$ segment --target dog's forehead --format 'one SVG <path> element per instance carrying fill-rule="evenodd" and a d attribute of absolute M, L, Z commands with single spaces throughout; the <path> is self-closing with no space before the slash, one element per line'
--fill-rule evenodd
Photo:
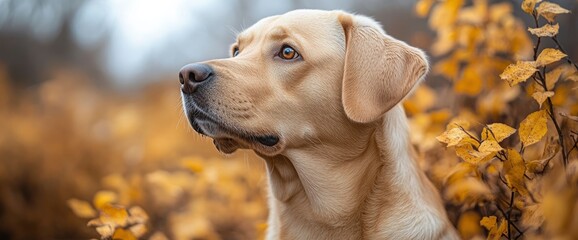
<path fill-rule="evenodd" d="M 332 11 L 316 10 L 301 9 L 303 10 L 297 10 L 291 11 L 279 16 L 278 22 L 279 21 L 285 22 L 289 24 L 309 24 L 313 26 L 316 24 L 321 24 L 335 22 L 336 20 L 336 12 Z"/>
<path fill-rule="evenodd" d="M 294 10 L 281 15 L 270 16 L 262 19 L 238 35 L 238 39 L 246 39 L 250 41 L 254 38 L 258 38 L 269 35 L 281 35 L 289 32 L 294 33 L 300 33 L 303 35 L 317 34 L 338 27 L 338 22 L 336 13 L 331 11 L 315 10 Z"/>

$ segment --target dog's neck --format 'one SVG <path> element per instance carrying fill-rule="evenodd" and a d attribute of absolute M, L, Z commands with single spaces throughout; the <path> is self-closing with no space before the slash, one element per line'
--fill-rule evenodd
<path fill-rule="evenodd" d="M 334 231 L 336 239 L 346 236 L 367 237 L 368 232 L 374 232 L 378 237 L 387 236 L 379 232 L 388 229 L 381 229 L 384 222 L 389 222 L 387 228 L 399 232 L 406 228 L 415 226 L 416 221 L 426 221 L 430 219 L 415 219 L 415 211 L 426 218 L 428 211 L 437 216 L 440 205 L 437 194 L 418 166 L 409 143 L 407 119 L 402 107 L 398 105 L 385 114 L 382 124 L 376 127 L 363 129 L 347 142 L 347 147 L 328 144 L 314 144 L 309 148 L 289 151 L 283 156 L 265 157 L 270 181 L 270 190 L 273 196 L 270 200 L 271 210 L 269 226 L 280 230 L 275 232 L 300 239 L 323 239 L 315 234 L 322 227 L 325 233 Z M 339 236 L 345 232 L 348 234 Z"/>

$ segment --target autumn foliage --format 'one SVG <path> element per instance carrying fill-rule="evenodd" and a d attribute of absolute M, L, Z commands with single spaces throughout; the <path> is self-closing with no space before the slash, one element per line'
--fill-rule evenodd
<path fill-rule="evenodd" d="M 43 239 L 49 236 L 60 239 L 93 237 L 107 239 L 262 239 L 266 228 L 267 206 L 265 169 L 261 160 L 249 151 L 242 151 L 226 157 L 218 153 L 209 139 L 201 137 L 191 130 L 182 112 L 176 79 L 147 85 L 133 91 L 117 92 L 97 86 L 87 75 L 68 69 L 53 68 L 49 80 L 27 89 L 18 89 L 9 78 L 6 67 L 0 61 L 0 125 L 5 126 L 0 134 L 0 155 L 5 160 L 0 166 L 0 239 Z M 560 43 L 558 36 L 577 34 L 560 31 L 565 25 L 556 21 L 562 15 L 576 14 L 555 3 L 537 0 L 512 1 L 420 0 L 415 4 L 415 13 L 424 19 L 436 37 L 428 51 L 432 67 L 428 79 L 404 104 L 411 126 L 411 141 L 418 151 L 420 165 L 440 191 L 450 218 L 464 239 L 575 239 L 578 234 L 578 71 L 575 57 Z M 442 78 L 443 85 L 436 83 L 433 78 Z"/>
<path fill-rule="evenodd" d="M 525 0 L 520 7 L 507 3 L 490 4 L 484 0 L 475 0 L 471 5 L 461 0 L 434 1 L 422 0 L 417 3 L 416 10 L 418 14 L 429 19 L 429 25 L 438 34 L 430 52 L 440 59 L 434 66 L 434 73 L 443 76 L 452 82 L 455 100 L 466 97 L 471 101 L 463 103 L 459 101 L 448 109 L 432 111 L 420 104 L 419 94 L 407 103 L 413 125 L 433 135 L 449 119 L 444 131 L 435 138 L 448 148 L 444 152 L 424 137 L 414 138 L 414 142 L 426 156 L 432 156 L 424 164 L 430 175 L 439 185 L 449 205 L 449 212 L 463 238 L 477 238 L 485 236 L 489 239 L 572 239 L 578 236 L 578 146 L 578 108 L 577 95 L 578 67 L 571 59 L 557 40 L 559 27 L 555 16 L 571 12 L 557 4 L 545 1 Z M 513 16 L 513 7 L 519 7 L 533 20 L 528 27 L 519 19 Z M 553 48 L 542 46 L 545 41 L 551 41 Z"/>
<path fill-rule="evenodd" d="M 489 3 L 485 0 L 476 0 L 471 3 L 460 0 L 420 0 L 416 6 L 417 15 L 428 18 L 429 27 L 437 34 L 430 51 L 435 58 L 433 73 L 452 82 L 445 103 L 437 95 L 444 90 L 423 86 L 404 105 L 409 116 L 412 128 L 412 141 L 421 154 L 421 165 L 441 191 L 451 218 L 463 238 L 491 239 L 550 238 L 570 239 L 578 235 L 578 111 L 577 94 L 578 68 L 557 40 L 559 25 L 556 21 L 556 15 L 571 13 L 557 4 L 545 1 L 525 0 L 520 7 L 509 3 Z M 72 198 L 67 202 L 76 215 L 90 220 L 87 226 L 94 227 L 103 239 L 168 238 L 183 239 L 193 237 L 205 239 L 226 238 L 221 229 L 219 213 L 229 217 L 231 212 L 219 210 L 227 207 L 252 221 L 249 225 L 250 238 L 260 238 L 265 228 L 264 219 L 266 213 L 262 187 L 252 190 L 242 186 L 235 186 L 235 180 L 227 178 L 218 180 L 206 168 L 208 160 L 192 156 L 182 161 L 181 170 L 172 171 L 156 170 L 143 176 L 111 175 L 103 180 L 109 190 L 97 192 L 92 202 Z M 528 24 L 513 15 L 514 7 L 519 7 L 534 20 Z M 143 181 L 151 184 L 145 199 L 141 194 Z M 555 47 L 542 47 L 544 41 L 551 41 Z M 186 205 L 183 210 L 170 209 L 177 204 Z M 212 171 L 222 172 L 226 166 L 220 165 Z M 220 184 L 219 188 L 211 190 L 211 184 Z M 235 177 L 248 177 L 236 171 Z M 256 192 L 260 197 L 252 198 Z"/>
<path fill-rule="evenodd" d="M 263 231 L 267 213 L 265 193 L 265 169 L 259 158 L 247 152 L 225 157 L 217 152 L 210 140 L 199 136 L 193 132 L 183 116 L 176 79 L 149 84 L 133 91 L 114 91 L 96 86 L 81 72 L 59 68 L 50 72 L 50 80 L 28 89 L 19 89 L 11 84 L 6 69 L 0 63 L 0 124 L 3 128 L 0 137 L 0 155 L 3 161 L 0 167 L 0 239 L 86 239 L 90 238 L 141 239 L 257 239 Z"/>

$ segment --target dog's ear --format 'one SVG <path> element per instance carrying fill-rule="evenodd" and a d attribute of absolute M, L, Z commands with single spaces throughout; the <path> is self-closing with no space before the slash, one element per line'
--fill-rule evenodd
<path fill-rule="evenodd" d="M 376 22 L 365 17 L 342 13 L 337 15 L 345 33 L 346 51 L 342 87 L 342 101 L 345 112 L 350 119 L 356 122 L 365 123 L 375 121 L 397 104 L 423 79 L 428 70 L 428 64 L 424 53 L 420 50 L 410 46 L 383 33 Z"/>

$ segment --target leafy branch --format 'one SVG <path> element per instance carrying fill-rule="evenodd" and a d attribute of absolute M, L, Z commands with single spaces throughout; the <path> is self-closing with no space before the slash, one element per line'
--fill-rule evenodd
<path fill-rule="evenodd" d="M 568 163 L 568 156 L 565 147 L 564 139 L 564 135 L 555 115 L 554 105 L 550 96 L 546 98 L 548 109 L 548 114 L 555 127 L 562 150 L 562 159 L 564 167 L 566 167 Z M 539 85 L 543 87 L 544 91 L 547 92 L 554 89 L 548 89 L 547 83 L 545 75 L 545 71 L 546 67 L 545 66 L 540 70 L 536 71 L 532 77 Z M 537 40 L 534 49 L 533 60 L 537 61 L 539 56 L 538 51 L 540 47 L 541 41 L 542 36 L 537 36 Z M 538 14 L 536 10 L 534 9 L 531 14 L 534 20 L 535 26 L 537 28 L 539 28 Z M 554 40 L 560 50 L 567 56 L 555 36 L 549 38 Z M 566 57 L 569 63 L 573 63 L 572 62 L 569 57 Z M 574 65 L 578 70 L 578 66 Z"/>
<path fill-rule="evenodd" d="M 427 15 L 428 8 L 433 6 L 429 21 L 430 27 L 438 33 L 438 37 L 432 48 L 432 54 L 443 57 L 434 67 L 434 72 L 451 80 L 456 94 L 469 95 L 476 103 L 475 114 L 481 116 L 464 122 L 461 115 L 451 119 L 444 132 L 436 138 L 455 152 L 459 163 L 447 176 L 443 183 L 447 190 L 444 197 L 463 205 L 462 209 L 481 209 L 477 211 L 484 216 L 479 223 L 487 229 L 487 239 L 518 239 L 529 233 L 547 238 L 554 236 L 568 236 L 568 232 L 555 232 L 543 226 L 545 215 L 542 211 L 542 207 L 556 200 L 543 199 L 553 193 L 547 188 L 552 184 L 544 180 L 558 177 L 568 179 L 568 171 L 574 171 L 573 152 L 578 149 L 578 136 L 557 113 L 571 119 L 578 117 L 564 115 L 565 108 L 570 107 L 568 101 L 563 104 L 559 101 L 565 97 L 565 88 L 569 83 L 555 84 L 561 79 L 575 80 L 578 68 L 558 40 L 559 25 L 555 20 L 557 15 L 570 12 L 554 3 L 536 0 L 524 0 L 521 8 L 532 17 L 534 27 L 526 30 L 536 37 L 533 42 L 524 28 L 519 26 L 522 22 L 508 14 L 511 10 L 508 3 L 489 4 L 483 0 L 475 1 L 469 6 L 466 1 L 450 0 L 443 1 L 420 0 L 417 6 L 418 15 Z M 517 117 L 508 112 L 509 107 L 524 104 L 529 100 L 518 93 L 527 89 L 540 107 L 523 118 L 516 130 Z M 469 183 L 468 198 L 455 190 Z M 550 38 L 555 44 L 556 48 L 544 48 L 545 38 Z M 469 122 L 495 122 L 491 124 L 481 124 L 470 130 Z M 500 66 L 499 63 L 513 59 L 530 59 Z M 495 73 L 511 87 L 502 86 L 491 73 Z M 483 104 L 501 102 L 505 105 L 496 107 Z M 567 184 L 562 187 L 566 192 L 573 185 Z M 515 133 L 518 137 L 502 142 Z M 540 17 L 548 21 L 541 27 Z M 561 204 L 571 205 L 575 202 L 569 200 Z M 537 151 L 542 145 L 544 149 L 540 156 Z M 531 84 L 519 85 L 531 78 Z M 544 141 L 549 132 L 553 136 Z M 555 128 L 548 129 L 550 121 Z M 509 125 L 498 121 L 511 121 Z M 486 111 L 497 107 L 495 112 Z M 568 96 L 570 102 L 575 97 Z M 550 161 L 557 157 L 561 160 Z M 561 170 L 567 174 L 558 174 Z M 466 105 L 466 109 L 473 105 Z"/>

